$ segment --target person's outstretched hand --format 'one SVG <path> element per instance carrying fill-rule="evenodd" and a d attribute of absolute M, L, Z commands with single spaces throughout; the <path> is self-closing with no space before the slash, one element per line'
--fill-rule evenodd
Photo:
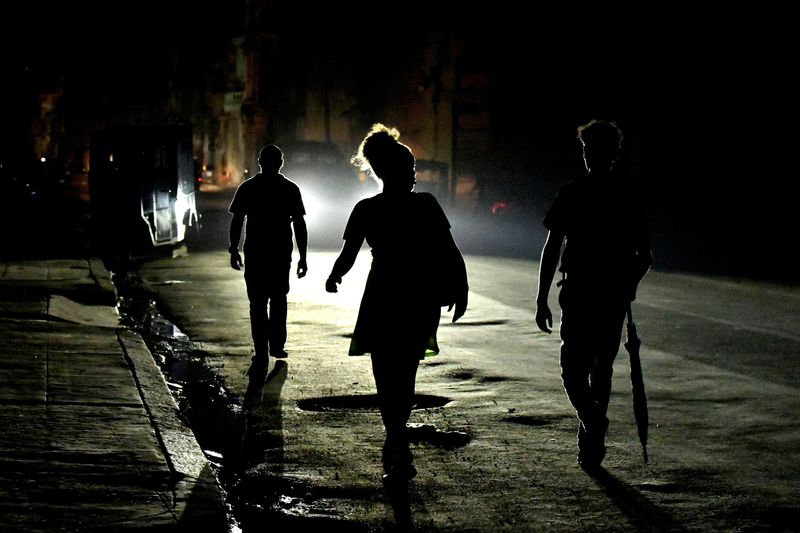
<path fill-rule="evenodd" d="M 237 251 L 231 252 L 230 257 L 230 264 L 233 269 L 237 270 L 241 270 L 243 263 L 240 253 Z"/>
<path fill-rule="evenodd" d="M 297 277 L 299 278 L 303 278 L 306 274 L 308 269 L 306 259 L 301 259 L 298 261 L 297 270 Z"/>
<path fill-rule="evenodd" d="M 537 304 L 537 308 L 535 316 L 535 321 L 540 330 L 548 333 L 552 333 L 552 330 L 551 330 L 553 322 L 552 318 L 552 314 L 547 303 L 540 303 L 542 304 Z"/>
<path fill-rule="evenodd" d="M 332 293 L 338 293 L 338 284 L 341 283 L 341 278 L 335 278 L 331 275 L 326 281 L 325 287 L 327 292 Z"/>

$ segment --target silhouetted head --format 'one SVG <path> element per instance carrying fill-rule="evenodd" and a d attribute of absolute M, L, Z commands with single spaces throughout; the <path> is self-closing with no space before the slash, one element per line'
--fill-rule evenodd
<path fill-rule="evenodd" d="M 399 142 L 399 130 L 378 123 L 374 124 L 360 145 L 357 153 L 352 159 L 352 163 L 364 171 L 370 170 L 383 184 L 383 190 L 390 193 L 411 191 L 416 183 L 415 170 L 415 159 L 410 149 L 405 145 Z"/>
<path fill-rule="evenodd" d="M 264 172 L 271 173 L 277 173 L 283 165 L 283 154 L 281 150 L 278 146 L 271 144 L 263 147 L 259 153 L 258 162 Z"/>
<path fill-rule="evenodd" d="M 593 120 L 578 127 L 578 137 L 583 147 L 583 156 L 586 169 L 590 172 L 605 172 L 610 170 L 619 157 L 623 136 L 621 131 L 614 122 L 599 120 Z"/>

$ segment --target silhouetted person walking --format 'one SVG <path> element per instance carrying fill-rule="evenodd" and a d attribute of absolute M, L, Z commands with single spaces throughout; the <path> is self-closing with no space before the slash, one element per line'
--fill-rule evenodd
<path fill-rule="evenodd" d="M 594 120 L 578 128 L 578 138 L 582 145 L 586 174 L 570 182 L 560 189 L 543 222 L 549 232 L 541 254 L 535 322 L 541 330 L 551 333 L 552 316 L 548 303 L 548 293 L 560 259 L 559 303 L 562 312 L 560 333 L 562 341 L 560 361 L 565 391 L 578 416 L 578 463 L 585 468 L 599 467 L 605 455 L 605 436 L 608 425 L 607 411 L 611 389 L 612 366 L 619 349 L 626 308 L 634 298 L 637 286 L 651 266 L 650 241 L 641 205 L 631 186 L 614 168 L 621 151 L 622 133 L 614 122 Z"/>
<path fill-rule="evenodd" d="M 413 407 L 416 374 L 419 363 L 426 353 L 439 353 L 436 335 L 442 307 L 455 308 L 452 320 L 457 321 L 466 311 L 468 296 L 468 282 L 463 258 L 452 237 L 448 219 L 433 195 L 426 193 L 415 193 L 415 159 L 410 149 L 398 141 L 399 132 L 376 123 L 362 142 L 353 162 L 364 170 L 370 169 L 383 185 L 382 192 L 357 203 L 351 213 L 343 235 L 344 244 L 326 283 L 327 292 L 335 292 L 344 275 L 350 270 L 365 239 L 372 250 L 373 261 L 366 284 L 349 350 L 350 356 L 370 353 L 381 415 L 387 433 L 382 456 L 386 481 L 404 481 L 415 476 L 406 425 Z"/>
<path fill-rule="evenodd" d="M 245 266 L 244 274 L 250 307 L 251 330 L 255 353 L 250 371 L 266 372 L 269 354 L 277 358 L 288 357 L 284 347 L 286 339 L 287 298 L 293 247 L 292 232 L 293 227 L 300 257 L 297 266 L 297 277 L 302 278 L 307 273 L 307 230 L 304 217 L 305 212 L 299 187 L 279 172 L 283 164 L 283 153 L 276 145 L 267 145 L 260 150 L 258 161 L 261 172 L 242 182 L 237 189 L 229 208 L 232 215 L 229 247 L 231 267 L 238 270 Z M 239 249 L 239 241 L 246 218 L 245 240 L 243 248 L 246 263 L 243 264 Z"/>

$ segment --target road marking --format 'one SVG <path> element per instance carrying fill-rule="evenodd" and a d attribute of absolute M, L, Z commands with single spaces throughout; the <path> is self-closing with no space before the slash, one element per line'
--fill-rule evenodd
<path fill-rule="evenodd" d="M 636 300 L 637 305 L 646 306 L 702 320 L 705 320 L 732 327 L 779 337 L 798 342 L 800 342 L 800 336 L 784 332 L 756 326 L 747 325 L 729 320 L 714 317 L 699 313 L 677 309 L 645 301 Z"/>

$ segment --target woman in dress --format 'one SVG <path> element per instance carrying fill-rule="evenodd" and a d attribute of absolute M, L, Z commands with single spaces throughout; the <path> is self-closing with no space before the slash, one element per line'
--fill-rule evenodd
<path fill-rule="evenodd" d="M 376 123 L 362 142 L 352 162 L 363 170 L 371 172 L 383 185 L 380 193 L 355 204 L 343 234 L 344 244 L 326 283 L 327 292 L 335 292 L 344 275 L 352 268 L 364 239 L 371 248 L 373 258 L 350 346 L 349 355 L 370 354 L 380 410 L 386 433 L 382 457 L 385 481 L 406 480 L 415 476 L 406 426 L 413 405 L 416 373 L 420 361 L 426 354 L 436 354 L 439 350 L 436 335 L 442 306 L 454 309 L 453 323 L 465 313 L 468 297 L 468 284 L 464 260 L 450 232 L 450 224 L 433 194 L 412 192 L 415 184 L 415 159 L 410 149 L 399 141 L 399 131 Z"/>

